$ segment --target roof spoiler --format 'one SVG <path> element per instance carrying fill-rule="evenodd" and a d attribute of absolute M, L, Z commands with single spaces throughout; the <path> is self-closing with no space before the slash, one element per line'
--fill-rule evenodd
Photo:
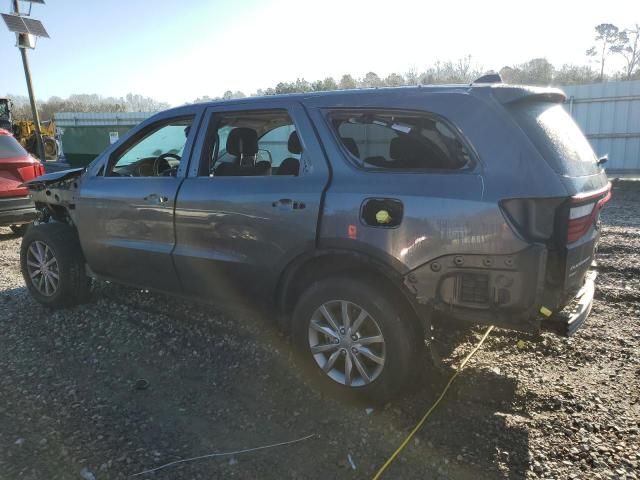
<path fill-rule="evenodd" d="M 499 102 L 503 104 L 510 104 L 533 100 L 537 101 L 559 103 L 564 103 L 567 98 L 564 92 L 560 89 L 548 87 L 515 86 L 509 85 L 498 85 L 492 89 L 492 93 Z"/>

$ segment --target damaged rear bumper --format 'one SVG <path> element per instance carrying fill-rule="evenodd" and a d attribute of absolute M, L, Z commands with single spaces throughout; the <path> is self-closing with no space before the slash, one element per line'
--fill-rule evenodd
<path fill-rule="evenodd" d="M 405 285 L 412 294 L 416 302 L 423 307 L 425 316 L 432 312 L 447 320 L 473 325 L 494 325 L 502 328 L 524 332 L 535 333 L 545 330 L 564 336 L 573 335 L 584 323 L 590 312 L 595 288 L 595 273 L 586 274 L 583 286 L 566 307 L 548 302 L 549 294 L 560 287 L 547 284 L 546 277 L 548 256 L 546 247 L 540 245 L 534 245 L 521 251 L 510 255 L 450 255 L 438 258 L 414 270 L 405 276 Z M 540 311 L 551 314 L 546 318 Z M 565 294 L 558 295 L 565 298 Z"/>
<path fill-rule="evenodd" d="M 587 274 L 584 284 L 571 304 L 566 307 L 561 311 L 554 314 L 547 318 L 542 320 L 541 325 L 542 329 L 548 331 L 567 337 L 572 336 L 586 321 L 591 311 L 595 290 L 595 281 L 597 274 L 594 270 Z"/>
<path fill-rule="evenodd" d="M 418 303 L 446 318 L 474 325 L 483 324 L 526 332 L 536 332 L 540 330 L 540 309 L 544 292 L 547 257 L 547 249 L 542 245 L 535 244 L 517 253 L 506 255 L 449 255 L 437 258 L 407 274 L 405 278 L 405 284 Z"/>

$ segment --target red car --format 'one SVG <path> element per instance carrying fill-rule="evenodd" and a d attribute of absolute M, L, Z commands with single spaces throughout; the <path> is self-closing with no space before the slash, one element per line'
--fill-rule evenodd
<path fill-rule="evenodd" d="M 21 186 L 24 182 L 44 174 L 44 167 L 37 159 L 33 158 L 7 130 L 0 129 L 0 226 L 10 226 L 14 233 L 23 235 L 28 225 L 37 217 L 37 211 L 34 204 L 29 195 L 28 189 Z"/>

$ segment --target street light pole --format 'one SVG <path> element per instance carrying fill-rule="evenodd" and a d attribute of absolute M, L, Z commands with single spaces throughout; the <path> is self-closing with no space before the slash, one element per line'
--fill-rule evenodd
<path fill-rule="evenodd" d="M 18 45 L 21 54 L 30 101 L 36 134 L 36 145 L 38 156 L 41 161 L 45 161 L 45 157 L 43 141 L 40 126 L 40 121 L 36 103 L 35 94 L 34 94 L 30 70 L 27 53 L 27 47 Z M 13 0 L 13 7 L 15 15 L 19 15 L 19 0 Z"/>

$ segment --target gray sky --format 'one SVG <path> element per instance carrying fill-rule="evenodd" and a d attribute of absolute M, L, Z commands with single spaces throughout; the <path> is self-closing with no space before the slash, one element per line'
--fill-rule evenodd
<path fill-rule="evenodd" d="M 546 57 L 555 65 L 589 62 L 584 52 L 593 43 L 594 25 L 611 22 L 622 28 L 640 22 L 640 0 L 578 1 L 538 0 L 534 2 L 490 1 L 327 0 L 310 2 L 298 0 L 241 1 L 151 0 L 94 2 L 75 0 L 47 0 L 46 6 L 34 6 L 32 15 L 45 23 L 52 39 L 41 39 L 30 56 L 37 97 L 83 93 L 120 96 L 130 92 L 143 94 L 176 105 L 203 95 L 219 96 L 226 90 L 243 90 L 246 94 L 300 77 L 310 80 L 350 73 L 357 77 L 373 70 L 381 76 L 414 68 L 419 71 L 437 60 L 454 60 L 468 54 L 472 55 L 474 62 L 487 70 L 523 62 L 535 57 Z M 0 93 L 26 94 L 23 70 L 13 36 L 0 24 Z M 9 11 L 9 0 L 2 0 L 0 6 L 3 12 Z M 611 70 L 619 69 L 622 63 L 611 60 Z"/>

